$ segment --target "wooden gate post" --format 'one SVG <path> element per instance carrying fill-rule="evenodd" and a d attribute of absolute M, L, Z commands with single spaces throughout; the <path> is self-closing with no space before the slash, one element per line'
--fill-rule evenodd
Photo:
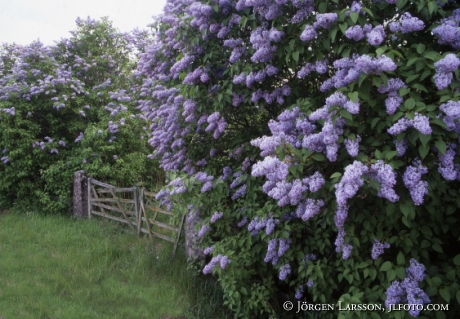
<path fill-rule="evenodd" d="M 73 216 L 79 218 L 88 218 L 88 197 L 87 188 L 88 186 L 87 181 L 88 179 L 86 171 L 81 170 L 76 172 L 74 176 L 73 195 Z"/>

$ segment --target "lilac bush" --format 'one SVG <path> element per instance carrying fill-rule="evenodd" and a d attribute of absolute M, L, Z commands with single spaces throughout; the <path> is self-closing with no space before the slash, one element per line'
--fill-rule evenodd
<path fill-rule="evenodd" d="M 357 303 L 414 302 L 418 304 L 460 301 L 457 269 L 460 251 L 454 244 L 458 238 L 459 137 L 460 127 L 458 52 L 459 5 L 453 2 L 380 0 L 374 1 L 275 0 L 169 0 L 161 17 L 152 25 L 157 32 L 155 42 L 147 48 L 137 67 L 144 77 L 139 108 L 150 123 L 151 158 L 158 158 L 164 171 L 183 180 L 180 193 L 170 201 L 186 201 L 203 208 L 201 232 L 205 247 L 213 247 L 204 273 L 218 275 L 228 305 L 237 317 L 254 318 L 262 314 L 277 316 L 283 313 L 281 298 L 299 299 L 308 303 Z M 420 277 L 407 270 L 409 258 L 426 267 L 426 276 Z M 233 262 L 225 267 L 215 268 L 225 255 Z M 325 318 L 337 318 L 338 311 L 320 314 Z M 392 313 L 378 313 L 378 318 L 396 318 Z M 406 312 L 403 316 L 431 315 L 427 313 Z M 444 312 L 445 318 L 454 318 L 453 313 Z M 367 316 L 363 313 L 353 313 L 359 319 Z M 305 255 L 317 256 L 307 262 Z"/>

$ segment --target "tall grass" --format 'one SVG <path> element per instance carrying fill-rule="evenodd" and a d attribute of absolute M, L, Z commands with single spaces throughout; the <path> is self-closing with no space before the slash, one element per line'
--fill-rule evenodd
<path fill-rule="evenodd" d="M 140 238 L 133 234 L 120 231 L 121 227 L 105 220 L 76 220 L 68 217 L 10 213 L 6 215 L 0 215 L 0 318 L 9 319 L 58 319 L 105 318 L 109 319 L 144 318 L 152 319 L 181 318 L 225 318 L 227 314 L 222 307 L 222 297 L 214 281 L 205 280 L 192 276 L 181 249 L 176 254 L 175 258 L 171 257 L 172 246 L 163 241 Z"/>

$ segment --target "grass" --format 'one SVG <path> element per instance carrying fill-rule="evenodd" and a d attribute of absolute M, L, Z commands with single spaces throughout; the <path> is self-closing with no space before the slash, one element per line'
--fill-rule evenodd
<path fill-rule="evenodd" d="M 214 280 L 205 280 L 192 276 L 183 255 L 180 251 L 173 260 L 171 256 L 172 246 L 163 241 L 153 241 L 147 237 L 139 238 L 133 234 L 120 231 L 121 227 L 106 220 L 76 220 L 68 217 L 13 213 L 0 216 L 0 319 L 74 319 L 88 318 L 127 319 L 220 318 L 228 316 L 222 309 L 222 296 Z"/>

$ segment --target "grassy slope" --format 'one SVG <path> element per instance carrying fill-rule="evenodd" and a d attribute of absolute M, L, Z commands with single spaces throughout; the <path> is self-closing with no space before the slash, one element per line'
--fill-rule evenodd
<path fill-rule="evenodd" d="M 60 318 L 64 319 L 99 318 L 134 318 L 179 318 L 186 312 L 195 298 L 193 281 L 186 269 L 186 263 L 183 256 L 176 256 L 173 262 L 170 257 L 172 249 L 170 245 L 161 250 L 157 249 L 149 238 L 141 238 L 129 233 L 121 233 L 118 227 L 108 222 L 79 220 L 56 216 L 24 215 L 0 215 L 0 317 L 7 319 L 19 319 Z"/>

